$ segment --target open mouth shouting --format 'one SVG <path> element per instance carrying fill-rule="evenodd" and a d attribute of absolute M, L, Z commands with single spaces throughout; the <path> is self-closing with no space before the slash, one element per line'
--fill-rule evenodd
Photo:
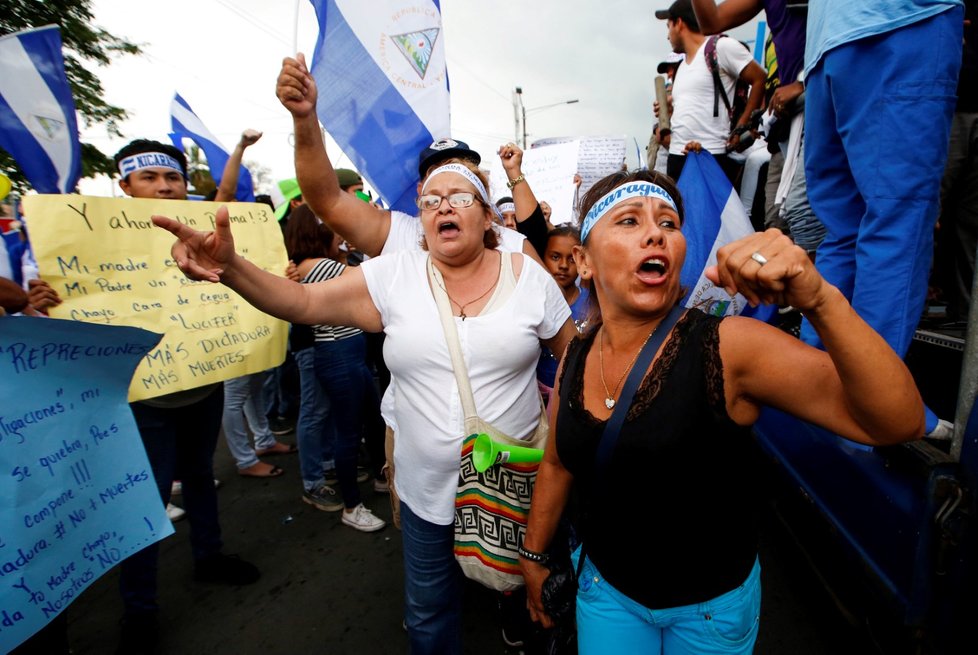
<path fill-rule="evenodd" d="M 459 232 L 459 227 L 457 222 L 450 220 L 444 220 L 437 223 L 437 230 L 439 235 L 448 237 L 457 236 Z"/>
<path fill-rule="evenodd" d="M 669 269 L 669 261 L 664 257 L 657 256 L 650 257 L 642 261 L 638 268 L 637 274 L 640 279 L 647 284 L 658 284 L 664 281 L 666 274 Z"/>

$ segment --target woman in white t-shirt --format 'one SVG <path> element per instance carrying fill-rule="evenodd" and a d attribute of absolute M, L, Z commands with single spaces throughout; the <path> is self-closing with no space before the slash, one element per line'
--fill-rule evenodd
<path fill-rule="evenodd" d="M 540 415 L 534 370 L 543 344 L 559 354 L 576 332 L 561 291 L 544 268 L 520 254 L 499 252 L 485 177 L 470 161 L 448 161 L 425 175 L 419 199 L 426 251 L 404 251 L 370 260 L 339 277 L 319 283 L 300 285 L 264 272 L 236 254 L 225 209 L 218 212 L 215 232 L 202 233 L 162 216 L 153 221 L 178 237 L 172 256 L 188 278 L 225 283 L 262 311 L 295 323 L 347 325 L 386 333 L 385 356 L 395 389 L 398 436 L 394 453 L 404 546 L 406 618 L 412 653 L 461 653 L 460 574 L 453 555 L 455 495 L 463 434 L 463 416 L 449 353 L 427 273 L 429 254 L 435 282 L 443 287 L 450 301 L 479 416 L 509 435 L 527 437 L 533 433 Z"/>

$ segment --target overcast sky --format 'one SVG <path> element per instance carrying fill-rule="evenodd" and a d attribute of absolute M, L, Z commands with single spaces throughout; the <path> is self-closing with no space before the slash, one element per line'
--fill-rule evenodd
<path fill-rule="evenodd" d="M 651 133 L 654 68 L 670 51 L 664 22 L 654 19 L 653 9 L 667 7 L 671 1 L 605 0 L 601 1 L 527 0 L 441 0 L 442 16 L 451 94 L 452 137 L 466 141 L 486 157 L 515 136 L 513 88 L 522 86 L 530 141 L 549 136 L 627 135 L 629 166 L 637 165 L 635 141 L 643 150 Z M 274 180 L 294 176 L 290 138 L 292 119 L 275 97 L 274 86 L 282 58 L 293 51 L 296 4 L 294 0 L 168 0 L 162 3 L 135 3 L 130 0 L 94 0 L 95 24 L 143 46 L 144 55 L 118 58 L 109 67 L 98 69 L 107 100 L 128 110 L 131 118 L 120 126 L 127 139 L 109 139 L 103 127 L 82 128 L 82 137 L 110 155 L 132 138 L 142 137 L 168 141 L 170 101 L 177 90 L 225 145 L 231 148 L 245 127 L 264 131 L 262 140 L 246 152 L 246 159 L 270 167 Z M 308 0 L 298 2 L 298 49 L 311 56 L 319 26 Z M 82 184 L 82 192 L 99 195 L 112 194 L 112 185 L 104 180 Z M 580 103 L 535 111 L 531 109 L 572 99 Z M 754 28 L 742 28 L 733 34 L 746 41 L 753 38 Z M 334 165 L 341 156 L 336 145 L 328 141 L 328 150 Z"/>

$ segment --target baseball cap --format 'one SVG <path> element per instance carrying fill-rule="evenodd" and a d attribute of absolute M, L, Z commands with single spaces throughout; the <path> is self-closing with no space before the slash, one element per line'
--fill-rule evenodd
<path fill-rule="evenodd" d="M 670 66 L 678 65 L 684 61 L 685 55 L 682 53 L 677 53 L 673 52 L 668 55 L 665 60 L 664 60 L 658 64 L 657 71 L 660 74 L 664 74 Z"/>
<path fill-rule="evenodd" d="M 698 33 L 700 29 L 691 4 L 691 0 L 677 0 L 667 9 L 655 11 L 655 18 L 662 20 L 671 20 L 682 19 L 684 23 Z"/>
<path fill-rule="evenodd" d="M 447 138 L 437 140 L 421 152 L 419 158 L 419 177 L 423 178 L 427 170 L 432 166 L 443 161 L 454 158 L 458 158 L 470 161 L 478 165 L 481 161 L 481 156 L 464 142 Z"/>
<path fill-rule="evenodd" d="M 361 176 L 356 172 L 350 169 L 343 168 L 339 168 L 335 170 L 339 184 L 342 189 L 346 189 L 352 186 L 363 183 Z"/>

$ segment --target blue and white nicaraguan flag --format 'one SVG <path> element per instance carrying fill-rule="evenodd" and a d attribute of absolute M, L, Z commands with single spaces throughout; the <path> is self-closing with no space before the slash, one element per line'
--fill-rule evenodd
<path fill-rule="evenodd" d="M 170 108 L 172 133 L 170 135 L 171 140 L 178 149 L 183 150 L 182 138 L 190 138 L 205 154 L 212 178 L 219 187 L 230 153 L 203 123 L 188 104 L 179 94 L 175 94 Z M 234 200 L 245 202 L 253 202 L 255 198 L 252 178 L 247 168 L 241 165 Z"/>
<path fill-rule="evenodd" d="M 754 229 L 744 210 L 740 199 L 720 167 L 708 152 L 689 153 L 677 185 L 684 201 L 685 219 L 683 230 L 687 244 L 687 254 L 680 278 L 681 284 L 689 290 L 682 304 L 687 307 L 696 307 L 716 316 L 744 315 L 766 321 L 774 313 L 774 308 L 762 305 L 752 309 L 743 295 L 730 296 L 724 289 L 717 287 L 705 277 L 705 268 L 716 264 L 716 251 L 726 244 L 754 233 Z"/>
<path fill-rule="evenodd" d="M 79 141 L 76 115 L 70 87 L 66 77 L 59 28 L 53 25 L 0 36 L 0 146 L 14 158 L 33 188 L 41 193 L 68 193 L 74 190 L 81 173 L 81 145 Z"/>
<path fill-rule="evenodd" d="M 449 91 L 439 0 L 311 0 L 321 28 L 312 60 L 311 71 L 318 89 L 318 117 L 328 132 L 359 171 L 392 209 L 414 214 L 419 153 L 435 140 L 450 136 Z"/>

